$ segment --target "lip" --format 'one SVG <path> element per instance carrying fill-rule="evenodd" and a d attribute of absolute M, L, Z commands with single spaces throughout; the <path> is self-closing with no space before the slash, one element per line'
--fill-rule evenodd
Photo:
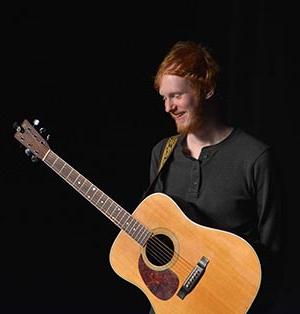
<path fill-rule="evenodd" d="M 185 114 L 185 112 L 180 112 L 182 113 L 172 114 L 173 119 L 177 120 L 175 121 L 182 119 L 182 118 Z"/>

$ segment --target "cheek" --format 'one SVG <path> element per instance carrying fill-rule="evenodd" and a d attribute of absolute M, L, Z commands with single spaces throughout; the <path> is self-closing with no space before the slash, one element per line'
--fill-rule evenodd
<path fill-rule="evenodd" d="M 182 99 L 178 101 L 177 102 L 177 106 L 183 110 L 191 110 L 194 106 L 194 105 L 190 98 L 186 98 Z"/>
<path fill-rule="evenodd" d="M 184 105 L 186 109 L 193 112 L 198 111 L 200 106 L 199 105 L 198 101 L 194 100 L 196 99 L 191 99 L 188 101 L 186 101 Z"/>

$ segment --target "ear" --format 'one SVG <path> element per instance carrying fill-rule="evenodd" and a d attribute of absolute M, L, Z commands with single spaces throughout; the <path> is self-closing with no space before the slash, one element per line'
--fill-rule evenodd
<path fill-rule="evenodd" d="M 214 89 L 212 89 L 207 93 L 205 98 L 207 99 L 211 98 L 214 94 L 215 90 L 214 92 Z"/>

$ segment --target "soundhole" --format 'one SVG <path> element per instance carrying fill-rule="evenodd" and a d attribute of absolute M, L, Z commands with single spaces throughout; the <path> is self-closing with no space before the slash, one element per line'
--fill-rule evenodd
<path fill-rule="evenodd" d="M 174 254 L 174 245 L 172 241 L 169 237 L 164 234 L 158 234 L 154 235 L 149 239 L 147 243 L 145 252 L 148 259 L 153 265 L 158 266 L 162 266 L 168 263 L 173 258 Z"/>

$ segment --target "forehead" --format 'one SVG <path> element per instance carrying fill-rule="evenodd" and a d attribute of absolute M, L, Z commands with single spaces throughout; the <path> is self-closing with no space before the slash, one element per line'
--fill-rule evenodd
<path fill-rule="evenodd" d="M 166 95 L 171 93 L 182 92 L 186 92 L 191 90 L 191 86 L 188 80 L 188 79 L 176 75 L 164 74 L 161 79 L 160 85 L 159 92 L 162 95 Z"/>

